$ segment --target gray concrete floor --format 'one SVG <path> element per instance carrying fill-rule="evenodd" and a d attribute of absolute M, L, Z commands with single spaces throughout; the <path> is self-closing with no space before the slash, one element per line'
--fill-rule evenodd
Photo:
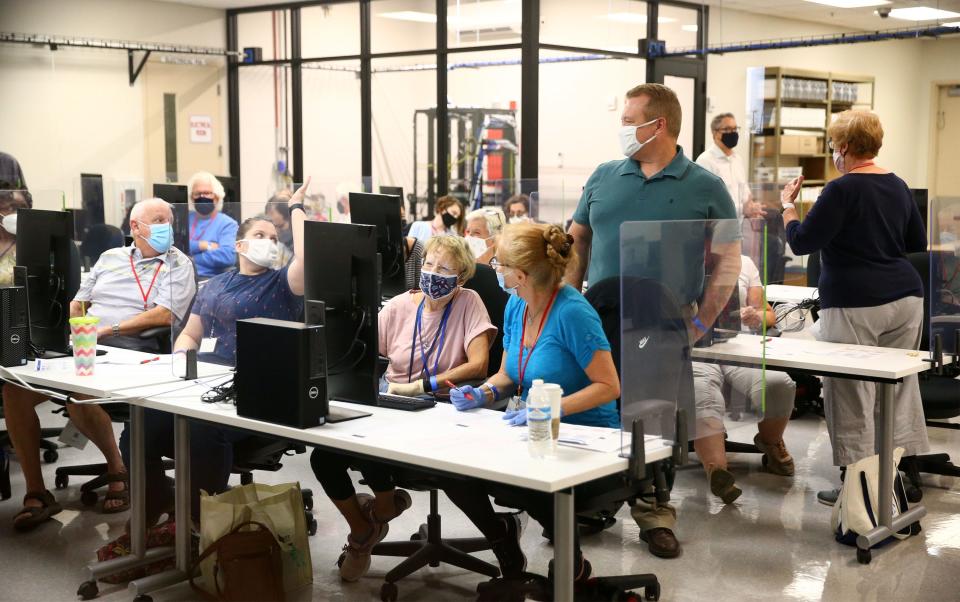
<path fill-rule="evenodd" d="M 729 507 L 710 495 L 701 467 L 695 463 L 679 472 L 673 496 L 679 512 L 678 535 L 685 549 L 680 559 L 662 560 L 650 555 L 626 509 L 620 511 L 617 524 L 603 533 L 583 539 L 584 550 L 599 575 L 654 572 L 661 578 L 664 600 L 839 600 L 954 601 L 960 598 L 960 479 L 924 475 L 927 515 L 920 536 L 874 552 L 874 561 L 865 567 L 856 563 L 854 549 L 835 543 L 830 532 L 830 508 L 816 503 L 815 492 L 839 484 L 838 473 L 831 465 L 829 441 L 822 418 L 806 416 L 791 422 L 785 438 L 797 462 L 797 474 L 792 480 L 761 472 L 758 456 L 731 455 L 731 469 L 745 493 Z M 94 558 L 94 549 L 121 534 L 127 514 L 105 515 L 84 509 L 79 500 L 79 479 L 72 480 L 68 488 L 56 493 L 66 509 L 53 520 L 28 534 L 16 534 L 10 525 L 23 493 L 22 475 L 15 461 L 10 465 L 14 498 L 0 503 L 0 600 L 73 600 L 84 575 L 83 566 Z M 340 583 L 335 563 L 346 536 L 346 527 L 317 486 L 305 455 L 291 458 L 280 473 L 256 474 L 264 482 L 298 481 L 317 490 L 314 512 L 320 527 L 311 544 L 315 584 L 296 599 L 377 601 L 383 574 L 398 561 L 375 557 L 369 575 L 354 585 Z M 480 576 L 443 566 L 424 569 L 399 583 L 400 600 L 471 600 Z M 532 571 L 544 572 L 553 551 L 540 536 L 540 526 L 530 522 L 522 540 Z M 391 524 L 390 539 L 407 539 L 427 514 L 426 494 L 414 493 L 414 507 Z M 460 513 L 441 496 L 444 533 L 450 536 L 473 536 L 477 533 Z M 960 432 L 941 429 L 930 429 L 931 446 L 960 460 Z M 92 445 L 82 451 L 63 448 L 58 465 L 101 461 Z M 154 601 L 199 599 L 183 584 L 153 594 Z M 102 584 L 100 600 L 128 600 L 132 597 L 124 587 Z M 61 420 L 44 405 L 39 409 L 45 426 L 54 426 Z M 43 467 L 48 486 L 52 488 L 55 464 Z M 732 433 L 734 439 L 750 441 L 752 433 Z M 493 562 L 491 552 L 479 555 Z"/>

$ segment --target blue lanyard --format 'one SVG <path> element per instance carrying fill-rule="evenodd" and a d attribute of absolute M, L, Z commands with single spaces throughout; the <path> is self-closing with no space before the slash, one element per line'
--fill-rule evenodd
<path fill-rule="evenodd" d="M 419 305 L 417 312 L 409 363 L 408 372 L 408 383 L 412 378 L 412 369 L 414 358 L 414 350 L 419 345 L 421 358 L 423 363 L 422 372 L 426 373 L 427 377 L 438 375 L 438 365 L 445 339 L 445 331 L 450 312 L 454 301 L 453 299 L 448 303 L 444 310 L 438 332 L 433 341 L 428 349 L 424 350 L 422 336 L 422 315 L 425 302 L 425 297 Z M 428 359 L 438 342 L 439 339 L 439 346 L 436 351 L 432 376 L 428 368 Z"/>

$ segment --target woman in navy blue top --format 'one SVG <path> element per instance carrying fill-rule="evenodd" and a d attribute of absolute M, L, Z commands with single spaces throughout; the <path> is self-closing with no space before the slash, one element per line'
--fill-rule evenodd
<path fill-rule="evenodd" d="M 487 405 L 498 399 L 513 396 L 525 398 L 535 378 L 562 386 L 561 420 L 568 423 L 617 428 L 621 425 L 615 402 L 620 393 L 620 382 L 598 314 L 579 292 L 562 281 L 569 263 L 577 259 L 572 246 L 573 239 L 555 225 L 525 223 L 509 225 L 504 229 L 490 264 L 496 271 L 501 285 L 511 296 L 504 314 L 504 351 L 500 371 L 477 388 L 466 386 L 451 390 L 451 401 L 460 411 Z M 525 570 L 526 561 L 519 544 L 519 528 L 512 516 L 496 516 L 489 501 L 489 494 L 511 506 L 522 508 L 550 532 L 553 524 L 553 496 L 490 484 L 484 488 L 472 482 L 462 487 L 452 482 L 443 489 L 490 541 L 504 576 L 513 577 Z M 590 564 L 583 558 L 577 541 L 574 572 L 578 583 L 590 576 Z M 503 419 L 510 425 L 518 426 L 526 423 L 526 409 L 505 412 Z M 587 487 L 613 488 L 612 484 L 602 480 L 589 483 Z M 578 487 L 580 494 L 590 495 Z"/>
<path fill-rule="evenodd" d="M 918 349 L 921 337 L 923 288 L 920 276 L 907 259 L 906 253 L 926 251 L 926 235 L 919 212 L 905 181 L 874 163 L 882 143 L 883 130 L 878 117 L 869 111 L 843 111 L 827 130 L 835 166 L 842 176 L 828 183 L 802 223 L 793 204 L 803 180 L 802 176 L 786 185 L 781 196 L 787 241 L 797 256 L 820 251 L 821 273 L 818 284 L 821 303 L 819 339 L 826 341 L 896 348 Z M 824 378 L 825 413 L 836 465 L 843 466 L 878 453 L 878 443 L 874 441 L 874 413 L 879 392 L 875 384 L 851 380 Z M 894 445 L 905 447 L 907 457 L 929 450 L 917 376 L 911 376 L 895 387 Z M 817 499 L 832 506 L 839 490 L 820 492 Z"/>
<path fill-rule="evenodd" d="M 273 269 L 278 257 L 276 228 L 264 214 L 249 218 L 240 226 L 234 247 L 239 258 L 239 270 L 218 275 L 207 282 L 198 294 L 186 326 L 175 342 L 173 350 L 202 349 L 205 339 L 211 344 L 213 352 L 200 354 L 202 360 L 234 364 L 236 348 L 236 320 L 253 317 L 297 320 L 301 314 L 304 285 L 303 268 L 303 233 L 305 217 L 302 202 L 309 180 L 289 199 L 295 256 L 289 265 L 279 270 Z M 193 518 L 199 521 L 199 491 L 204 490 L 211 494 L 225 491 L 233 461 L 233 443 L 250 435 L 246 432 L 201 422 L 191 422 L 190 452 L 191 498 Z M 173 416 L 164 412 L 145 410 L 145 457 L 148 527 L 165 511 L 173 500 L 173 491 L 164 477 L 161 459 L 174 453 Z M 126 428 L 121 436 L 121 449 L 129 466 L 129 437 Z"/>

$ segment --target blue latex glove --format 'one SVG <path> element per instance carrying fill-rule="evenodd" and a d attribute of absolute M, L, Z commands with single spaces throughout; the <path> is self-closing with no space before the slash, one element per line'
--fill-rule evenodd
<path fill-rule="evenodd" d="M 501 419 L 505 420 L 511 426 L 522 426 L 527 424 L 527 408 L 521 408 L 523 409 L 509 411 L 505 412 Z"/>
<path fill-rule="evenodd" d="M 485 396 L 483 391 L 475 387 L 465 385 L 465 386 L 450 389 L 450 401 L 459 412 L 481 407 L 485 404 Z"/>

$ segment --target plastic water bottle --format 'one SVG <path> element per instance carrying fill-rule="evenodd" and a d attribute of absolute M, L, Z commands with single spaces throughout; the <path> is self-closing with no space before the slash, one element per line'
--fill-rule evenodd
<path fill-rule="evenodd" d="M 551 412 L 550 401 L 543 393 L 542 387 L 544 382 L 540 379 L 536 379 L 533 383 L 527 397 L 528 451 L 533 458 L 543 458 L 551 452 L 552 446 L 550 428 L 551 430 Z"/>

